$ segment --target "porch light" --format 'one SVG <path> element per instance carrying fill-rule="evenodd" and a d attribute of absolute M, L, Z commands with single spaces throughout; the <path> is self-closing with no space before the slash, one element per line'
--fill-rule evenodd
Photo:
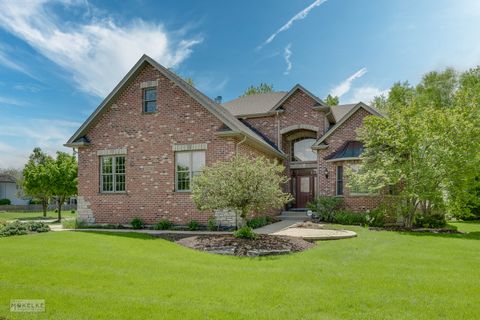
<path fill-rule="evenodd" d="M 327 167 L 325 167 L 324 174 L 325 174 L 325 178 L 328 179 L 329 173 Z"/>

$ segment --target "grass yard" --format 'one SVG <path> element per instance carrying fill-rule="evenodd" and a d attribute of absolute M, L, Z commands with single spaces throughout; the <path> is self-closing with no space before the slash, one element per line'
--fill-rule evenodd
<path fill-rule="evenodd" d="M 317 247 L 299 254 L 266 258 L 238 258 L 197 252 L 160 239 L 154 239 L 144 235 L 76 232 L 54 232 L 0 239 L 0 319 L 88 319 L 196 319 L 200 318 L 229 319 L 478 319 L 480 312 L 480 224 L 458 222 L 457 226 L 470 232 L 466 235 L 419 235 L 371 231 L 358 227 L 347 228 L 359 232 L 358 238 L 318 243 Z M 22 314 L 9 312 L 9 299 L 46 299 L 46 313 Z"/>
<path fill-rule="evenodd" d="M 0 212 L 0 221 L 5 220 L 12 220 L 16 219 L 27 220 L 39 220 L 44 219 L 43 214 L 43 212 Z M 69 210 L 65 211 L 62 211 L 62 218 L 72 218 L 76 216 L 76 213 L 73 213 Z M 47 219 L 54 219 L 58 217 L 58 213 L 54 211 L 47 211 Z"/>

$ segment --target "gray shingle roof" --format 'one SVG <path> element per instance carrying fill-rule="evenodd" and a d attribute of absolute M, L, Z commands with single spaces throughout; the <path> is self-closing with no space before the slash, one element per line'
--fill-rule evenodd
<path fill-rule="evenodd" d="M 144 54 L 134 66 L 117 85 L 113 90 L 102 102 L 97 108 L 67 142 L 64 146 L 74 147 L 78 147 L 79 143 L 78 138 L 82 139 L 90 127 L 97 117 L 104 113 L 111 100 L 115 98 L 123 87 L 138 73 L 141 67 L 148 63 L 158 70 L 162 74 L 174 83 L 202 105 L 210 112 L 214 115 L 228 127 L 233 134 L 240 134 L 248 137 L 252 141 L 257 143 L 257 145 L 281 157 L 285 157 L 284 153 L 273 147 L 266 141 L 225 109 L 179 77 L 171 71 L 167 69 L 151 58 Z"/>
<path fill-rule="evenodd" d="M 339 160 L 347 158 L 359 158 L 363 151 L 364 147 L 362 142 L 358 141 L 346 141 L 342 146 L 332 153 L 325 157 L 323 158 L 326 160 Z"/>
<path fill-rule="evenodd" d="M 337 123 L 340 119 L 341 119 L 358 104 L 356 103 L 352 104 L 346 104 L 334 106 L 331 107 L 331 109 Z"/>
<path fill-rule="evenodd" d="M 275 92 L 257 94 L 241 97 L 230 101 L 223 104 L 223 107 L 227 109 L 229 112 L 235 116 L 250 115 L 254 115 L 267 113 L 288 93 L 283 91 Z"/>
<path fill-rule="evenodd" d="M 15 183 L 16 181 L 16 180 L 13 176 L 5 174 L 0 174 L 0 182 Z"/>

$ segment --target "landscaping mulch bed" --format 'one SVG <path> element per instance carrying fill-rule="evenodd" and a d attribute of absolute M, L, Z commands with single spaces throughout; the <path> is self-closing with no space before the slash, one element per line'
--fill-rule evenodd
<path fill-rule="evenodd" d="M 408 232 L 428 233 L 443 234 L 463 234 L 464 232 L 449 228 L 408 228 L 401 226 L 385 226 L 383 227 L 369 227 L 369 230 L 378 231 L 387 231 Z"/>
<path fill-rule="evenodd" d="M 187 247 L 203 251 L 219 254 L 241 256 L 262 256 L 284 254 L 295 252 L 303 251 L 316 245 L 315 244 L 299 238 L 280 236 L 260 235 L 255 239 L 250 239 L 236 238 L 232 235 L 196 235 L 196 236 L 184 238 L 176 241 L 178 243 Z"/>

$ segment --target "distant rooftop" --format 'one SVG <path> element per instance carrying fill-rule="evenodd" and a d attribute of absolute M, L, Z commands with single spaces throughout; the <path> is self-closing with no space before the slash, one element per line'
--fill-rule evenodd
<path fill-rule="evenodd" d="M 13 176 L 5 174 L 0 174 L 0 182 L 15 183 L 16 181 L 16 180 Z"/>

